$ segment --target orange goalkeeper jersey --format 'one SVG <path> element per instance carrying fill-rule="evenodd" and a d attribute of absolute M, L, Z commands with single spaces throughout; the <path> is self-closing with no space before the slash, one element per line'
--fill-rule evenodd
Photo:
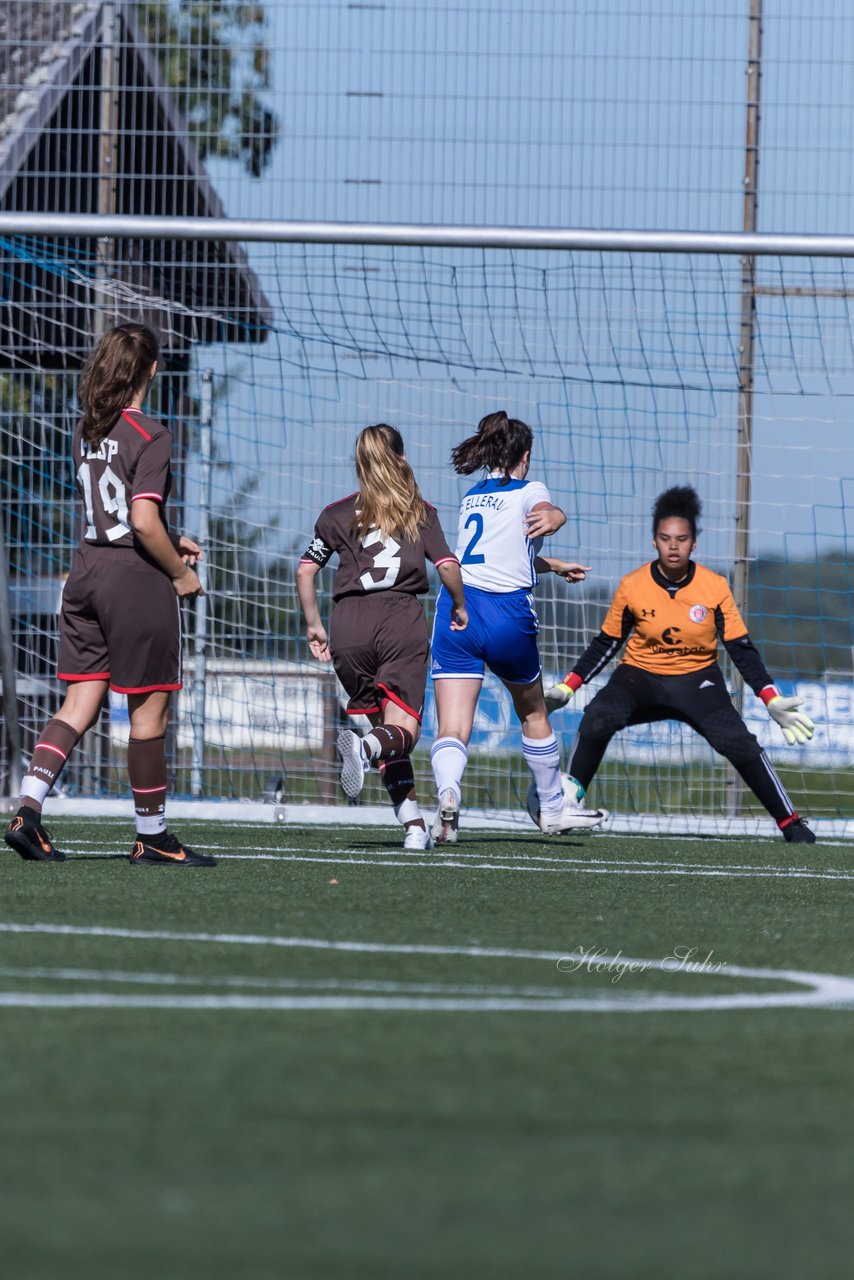
<path fill-rule="evenodd" d="M 655 674 L 686 674 L 702 669 L 716 660 L 719 640 L 725 643 L 747 636 L 747 628 L 736 606 L 728 583 L 723 577 L 692 561 L 691 570 L 685 583 L 678 586 L 667 582 L 654 564 L 646 564 L 621 579 L 602 627 L 602 633 L 622 643 L 629 635 L 622 661 Z"/>

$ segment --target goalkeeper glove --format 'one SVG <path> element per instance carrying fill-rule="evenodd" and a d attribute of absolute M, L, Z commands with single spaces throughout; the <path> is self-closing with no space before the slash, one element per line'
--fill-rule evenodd
<path fill-rule="evenodd" d="M 567 705 L 574 693 L 584 682 L 574 673 L 568 673 L 562 682 L 557 683 L 544 692 L 544 696 L 547 712 L 550 713 Z"/>
<path fill-rule="evenodd" d="M 783 697 L 774 686 L 769 686 L 758 694 L 765 704 L 769 714 L 780 727 L 788 745 L 803 744 L 812 739 L 815 728 L 814 723 L 803 713 L 796 709 L 801 706 L 802 700 L 796 697 Z"/>

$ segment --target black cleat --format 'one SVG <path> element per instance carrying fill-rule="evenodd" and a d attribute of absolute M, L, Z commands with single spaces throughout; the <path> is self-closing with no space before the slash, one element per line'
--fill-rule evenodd
<path fill-rule="evenodd" d="M 216 865 L 216 859 L 209 855 L 201 854 L 183 845 L 173 833 L 167 831 L 155 836 L 138 836 L 131 849 L 130 862 L 136 865 L 147 865 L 197 867 L 210 867 Z"/>
<path fill-rule="evenodd" d="M 783 834 L 786 841 L 794 843 L 814 843 L 816 839 L 815 833 L 807 826 L 805 821 L 801 818 L 796 818 L 787 824 L 783 829 Z"/>
<path fill-rule="evenodd" d="M 50 834 L 38 820 L 40 815 L 33 809 L 23 805 L 7 827 L 4 836 L 5 842 L 24 859 L 31 861 L 60 862 L 66 860 L 66 854 L 55 847 Z"/>

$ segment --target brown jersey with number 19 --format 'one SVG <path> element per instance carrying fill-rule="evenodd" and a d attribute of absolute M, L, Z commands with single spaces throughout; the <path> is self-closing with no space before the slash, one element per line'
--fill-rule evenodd
<path fill-rule="evenodd" d="M 133 546 L 135 541 L 130 520 L 130 506 L 134 500 L 144 498 L 158 503 L 162 519 L 166 525 L 165 506 L 171 487 L 170 461 L 172 445 L 171 435 L 163 425 L 135 408 L 128 408 L 122 412 L 113 428 L 96 446 L 83 441 L 81 423 L 74 430 L 73 453 L 76 480 L 85 511 L 84 542 L 104 546 Z"/>

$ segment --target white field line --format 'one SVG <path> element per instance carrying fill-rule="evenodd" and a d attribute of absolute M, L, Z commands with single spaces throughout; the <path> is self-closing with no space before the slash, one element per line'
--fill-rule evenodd
<path fill-rule="evenodd" d="M 516 855 L 495 854 L 495 861 L 475 861 L 483 855 L 455 851 L 453 857 L 440 852 L 425 861 L 402 852 L 381 857 L 362 851 L 324 849 L 313 855 L 304 854 L 297 847 L 279 846 L 276 850 L 241 853 L 219 852 L 228 847 L 205 844 L 205 850 L 215 853 L 223 861 L 272 861 L 339 866 L 390 867 L 405 870 L 415 868 L 437 870 L 477 870 L 564 874 L 574 873 L 635 876 L 669 875 L 702 878 L 769 878 L 854 881 L 854 870 L 834 869 L 818 870 L 796 867 L 713 864 L 683 862 L 560 857 L 532 854 L 524 864 L 508 860 Z M 90 856 L 107 858 L 126 855 L 125 849 L 104 849 Z"/>
<path fill-rule="evenodd" d="M 750 1009 L 809 1008 L 844 1010 L 854 1009 L 854 991 L 845 997 L 831 998 L 824 992 L 784 994 L 680 997 L 665 995 L 640 995 L 635 998 L 616 996 L 568 998 L 549 1001 L 499 998 L 483 998 L 335 996 L 274 996 L 264 997 L 211 995 L 186 997 L 89 994 L 49 995 L 10 992 L 0 994 L 0 1008 L 162 1010 L 167 1011 L 238 1011 L 261 1012 L 351 1011 L 456 1013 L 582 1013 L 715 1012 Z"/>
<path fill-rule="evenodd" d="M 608 965 L 634 966 L 675 975 L 705 974 L 726 980 L 742 978 L 787 983 L 801 989 L 788 992 L 734 992 L 717 995 L 676 995 L 664 993 L 598 993 L 587 996 L 531 998 L 529 994 L 460 996 L 449 989 L 441 995 L 340 994 L 320 995 L 257 996 L 210 994 L 189 996 L 88 993 L 67 994 L 20 992 L 0 993 L 0 1007 L 69 1009 L 84 1008 L 244 1011 L 362 1010 L 420 1012 L 675 1012 L 773 1008 L 854 1009 L 854 978 L 796 970 L 778 970 L 734 966 L 710 967 L 704 962 L 673 962 L 673 958 L 649 959 L 596 953 L 592 962 L 600 972 Z M 249 934 L 217 934 L 65 925 L 0 922 L 0 933 L 203 943 L 372 954 L 474 957 L 572 963 L 580 970 L 588 961 L 588 953 L 429 944 L 397 944 Z"/>
<path fill-rule="evenodd" d="M 278 990 L 307 990 L 405 995 L 482 996 L 524 996 L 551 999 L 565 996 L 565 987 L 523 986 L 504 984 L 400 982 L 379 980 L 282 978 L 228 975 L 198 975 L 90 969 L 34 967 L 30 968 L 0 968 L 0 977 L 9 977 L 74 982 L 100 982 L 120 985 L 187 986 L 255 988 Z"/>

